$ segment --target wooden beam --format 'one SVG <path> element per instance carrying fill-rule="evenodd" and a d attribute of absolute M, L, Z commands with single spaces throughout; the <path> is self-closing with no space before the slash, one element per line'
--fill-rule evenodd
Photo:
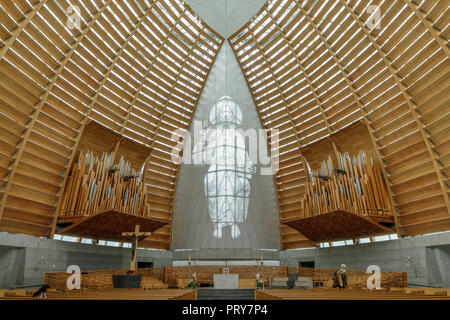
<path fill-rule="evenodd" d="M 56 209 L 53 215 L 52 219 L 52 229 L 50 235 L 52 239 L 54 235 L 60 207 L 61 203 L 62 196 L 64 193 L 65 185 L 68 178 L 68 171 L 74 159 L 75 152 L 81 139 L 83 132 L 96 101 L 103 87 L 125 48 L 127 47 L 128 43 L 144 21 L 147 16 L 151 11 L 156 2 L 153 2 L 150 6 L 145 12 L 138 20 L 133 26 L 133 28 L 127 36 L 125 41 L 121 44 L 119 49 L 113 59 L 108 69 L 105 74 L 104 74 L 94 95 L 91 102 L 89 104 L 78 135 L 74 144 L 72 151 L 61 186 L 61 187 L 56 205 Z"/>
<path fill-rule="evenodd" d="M 317 92 L 317 90 L 314 86 L 302 62 L 299 58 L 298 54 L 294 48 L 291 40 L 287 36 L 285 30 L 281 29 L 275 18 L 268 8 L 268 3 L 264 4 L 264 8 L 267 14 L 271 19 L 278 31 L 282 36 L 285 42 L 289 48 L 295 58 L 297 63 L 300 67 L 304 76 L 313 95 L 321 114 L 321 116 L 326 125 L 327 130 L 329 135 L 332 135 L 334 131 L 331 126 L 328 119 L 322 102 Z"/>
<path fill-rule="evenodd" d="M 252 98 L 254 104 L 257 109 L 257 113 L 260 121 L 261 126 L 268 132 L 271 131 L 262 119 L 261 114 L 257 106 L 258 106 L 256 101 L 254 92 L 251 88 L 247 75 L 245 72 L 241 62 L 233 45 L 231 42 L 231 38 L 228 39 L 229 44 L 232 49 L 239 64 L 249 90 L 251 94 Z M 277 184 L 276 177 L 276 173 L 273 176 L 273 183 L 275 191 L 277 202 L 277 211 L 279 224 L 280 234 L 280 250 L 283 250 L 282 226 L 282 220 L 280 212 L 280 197 Z M 272 160 L 271 144 L 267 138 L 267 142 L 268 154 Z"/>
<path fill-rule="evenodd" d="M 244 30 L 247 29 L 253 41 L 260 51 L 265 62 L 268 67 L 274 81 L 277 87 L 277 90 L 281 97 L 284 103 L 284 107 L 286 110 L 286 114 L 289 120 L 292 125 L 293 132 L 294 132 L 299 153 L 302 159 L 303 164 L 305 171 L 305 176 L 308 181 L 310 176 L 307 173 L 306 159 L 301 151 L 303 147 L 294 121 L 291 114 L 291 110 L 289 109 L 286 97 L 285 97 L 277 78 L 273 71 L 272 65 L 270 63 L 265 53 L 260 44 L 256 38 L 249 24 L 247 24 Z M 260 118 L 261 124 L 267 129 L 261 117 L 260 107 L 260 103 L 256 100 L 252 89 L 249 83 L 249 80 L 246 72 L 245 71 L 234 47 L 230 40 L 230 46 L 231 44 L 235 53 L 236 57 L 240 64 L 253 98 L 254 102 L 257 107 L 258 114 Z M 281 214 L 280 206 L 279 187 L 276 182 L 276 175 L 274 175 L 274 183 L 277 193 L 277 203 L 279 216 L 280 226 L 280 246 L 282 246 L 283 241 L 282 236 L 282 232 L 281 225 L 283 220 Z M 268 143 L 269 149 L 269 153 L 271 149 Z M 261 12 L 266 9 L 262 8 Z"/>
<path fill-rule="evenodd" d="M 450 217 L 450 203 L 447 188 L 442 177 L 439 164 L 430 142 L 429 135 L 425 129 L 425 125 L 423 119 L 419 118 L 417 110 L 417 106 L 414 100 L 401 80 L 393 66 L 392 60 L 388 58 L 388 54 L 383 51 L 380 45 L 375 38 L 366 27 L 362 20 L 344 0 L 339 0 L 340 2 L 350 14 L 363 31 L 367 38 L 369 39 L 379 55 L 400 89 L 404 99 L 408 106 L 420 131 L 420 133 L 428 151 L 430 157 L 438 179 L 447 208 Z M 398 234 L 399 238 L 402 235 Z"/>
<path fill-rule="evenodd" d="M 150 161 L 152 153 L 153 148 L 157 139 L 157 134 L 160 130 L 160 125 L 163 118 L 167 109 L 170 99 L 174 92 L 176 83 L 180 77 L 181 73 L 185 66 L 188 59 L 189 58 L 198 42 L 198 40 L 204 29 L 204 25 L 195 40 L 190 47 L 188 52 L 183 61 L 182 66 L 178 70 L 177 75 L 174 81 L 170 92 L 166 102 L 163 107 L 163 109 L 159 117 L 150 147 L 150 153 L 147 161 Z M 178 179 L 179 170 L 180 166 L 177 166 L 176 175 L 174 181 L 173 197 L 170 203 L 171 212 L 169 213 L 171 221 L 170 226 L 169 225 L 171 231 L 173 227 L 173 218 L 175 197 L 176 187 Z M 164 41 L 159 48 L 158 52 L 159 54 L 163 46 L 163 45 L 168 38 L 186 13 L 187 8 L 186 6 L 169 31 L 169 35 Z M 169 249 L 172 249 L 172 237 L 170 237 Z M 156 60 L 156 54 L 155 56 L 155 60 L 153 60 L 152 63 Z M 193 110 L 192 115 L 195 114 Z M 212 61 L 211 67 L 213 63 Z"/>
<path fill-rule="evenodd" d="M 173 36 L 172 32 L 175 30 L 178 23 L 182 19 L 186 12 L 187 8 L 185 7 L 181 14 L 170 28 L 168 34 L 160 44 L 157 52 L 147 67 L 145 74 L 140 80 L 138 88 L 135 93 L 132 100 L 129 105 L 125 119 L 119 132 L 119 134 L 123 134 L 124 131 L 127 124 L 128 123 L 132 108 L 136 102 L 137 99 L 142 90 L 144 84 L 158 56 L 161 52 L 168 40 Z M 154 135 L 156 135 L 156 130 Z"/>
<path fill-rule="evenodd" d="M 4 42 L 5 42 L 4 46 L 0 48 L 0 61 L 4 58 L 7 52 L 15 41 L 30 22 L 42 7 L 46 4 L 48 0 L 38 0 L 30 5 L 34 8 L 30 11 L 25 13 L 24 18 L 19 23 L 18 28 L 12 31 L 10 35 Z M 1 217 L 1 211 L 0 209 L 0 219 Z"/>
<path fill-rule="evenodd" d="M 422 23 L 429 31 L 433 36 L 437 42 L 442 48 L 448 57 L 450 57 L 450 51 L 448 47 L 448 38 L 447 40 L 441 35 L 441 31 L 436 27 L 434 23 L 431 19 L 427 17 L 427 13 L 420 9 L 416 1 L 412 0 L 404 0 L 408 6 L 421 21 Z"/>
<path fill-rule="evenodd" d="M 296 134 L 296 142 L 300 151 L 301 156 L 306 163 L 306 159 L 301 151 L 302 145 L 299 135 L 296 129 L 295 128 L 296 126 L 294 121 L 291 116 L 291 112 L 288 106 L 287 100 L 282 90 L 281 90 L 279 82 L 275 75 L 271 64 L 268 60 L 266 54 L 255 36 L 253 31 L 248 23 L 247 27 L 249 32 L 252 37 L 252 40 L 258 48 L 262 54 L 264 60 L 267 66 L 268 66 L 273 79 L 277 87 L 278 92 L 282 98 L 282 99 L 284 103 L 283 108 L 286 109 L 286 113 L 294 131 Z"/>
<path fill-rule="evenodd" d="M 213 60 L 210 65 L 197 98 L 193 111 L 192 111 L 187 130 L 189 132 L 195 112 L 197 108 L 200 98 L 209 75 L 218 54 L 223 44 L 223 39 L 222 39 L 218 48 L 214 55 Z M 170 216 L 171 214 L 170 233 L 170 250 L 173 250 L 173 221 L 175 212 L 174 211 L 176 192 L 178 184 L 179 173 L 181 165 L 177 165 L 177 172 L 175 177 L 173 195 L 171 205 L 171 211 Z M 200 33 L 196 39 L 196 43 L 200 38 Z M 193 51 L 194 45 L 190 48 L 191 52 Z M 204 27 L 200 30 L 204 31 Z"/>
<path fill-rule="evenodd" d="M 1 220 L 8 196 L 19 164 L 20 164 L 21 158 L 30 136 L 33 131 L 36 121 L 42 109 L 46 102 L 47 98 L 55 85 L 56 82 L 59 77 L 78 46 L 95 23 L 97 18 L 101 15 L 112 2 L 112 0 L 109 0 L 100 7 L 97 13 L 88 24 L 86 28 L 82 31 L 76 40 L 72 45 L 70 51 L 67 52 L 57 68 L 50 82 L 46 87 L 46 91 L 41 94 L 40 99 L 35 105 L 35 110 L 31 121 L 26 126 L 26 131 L 21 142 L 20 148 L 15 157 L 14 163 L 9 175 L 3 198 L 0 205 L 0 220 Z M 76 148 L 71 151 L 73 158 Z M 66 165 L 70 168 L 71 161 Z M 85 121 L 87 120 L 88 116 L 85 116 Z M 81 136 L 80 132 L 77 139 Z M 57 213 L 57 210 L 53 211 Z M 60 193 L 62 195 L 61 190 Z"/>
<path fill-rule="evenodd" d="M 385 183 L 386 183 L 392 212 L 394 216 L 396 228 L 397 233 L 399 237 L 402 237 L 402 232 L 399 227 L 400 223 L 398 215 L 395 209 L 395 204 L 390 182 L 387 178 L 388 177 L 385 165 L 385 163 L 381 160 L 383 157 L 377 145 L 375 136 L 369 124 L 369 120 L 367 119 L 367 115 L 364 110 L 364 106 L 360 99 L 360 96 L 356 92 L 355 88 L 346 71 L 340 60 L 333 49 L 329 44 L 322 32 L 314 21 L 302 6 L 298 0 L 294 0 L 297 6 L 313 28 L 316 34 L 320 37 L 322 41 L 325 45 L 329 53 L 332 57 L 351 91 L 353 97 L 357 103 L 360 111 L 363 117 L 365 123 L 370 133 L 370 136 L 373 144 L 378 153 L 383 174 Z"/>

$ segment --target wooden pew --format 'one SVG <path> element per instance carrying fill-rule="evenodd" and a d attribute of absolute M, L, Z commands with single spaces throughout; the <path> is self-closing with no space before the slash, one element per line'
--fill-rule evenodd
<path fill-rule="evenodd" d="M 0 298 L 0 300 L 31 300 L 35 299 L 50 300 L 197 300 L 197 290 L 180 290 L 168 289 L 150 290 L 134 289 L 126 290 L 115 289 L 110 291 L 100 292 L 83 292 L 79 290 L 73 290 L 69 292 L 49 292 L 47 298 L 33 298 L 29 296 L 7 296 Z"/>
<path fill-rule="evenodd" d="M 4 290 L 0 290 L 0 297 L 13 297 L 18 296 L 16 297 L 26 296 L 27 294 L 25 289 L 2 289 Z"/>
<path fill-rule="evenodd" d="M 398 290 L 389 291 L 385 290 L 377 290 L 367 291 L 363 290 L 337 289 L 315 289 L 303 290 L 281 289 L 271 289 L 267 290 L 255 290 L 255 300 L 338 300 L 450 300 L 450 296 L 445 294 L 447 289 L 432 291 L 430 290 L 426 295 L 424 290 L 412 290 L 409 292 L 401 292 Z M 437 291 L 440 294 L 436 294 Z"/>
<path fill-rule="evenodd" d="M 416 294 L 435 295 L 449 295 L 450 297 L 450 289 L 444 288 L 391 288 L 390 291 L 402 290 L 406 293 Z"/>
<path fill-rule="evenodd" d="M 255 288 L 256 286 L 256 279 L 239 279 L 238 282 L 238 287 L 241 288 Z"/>

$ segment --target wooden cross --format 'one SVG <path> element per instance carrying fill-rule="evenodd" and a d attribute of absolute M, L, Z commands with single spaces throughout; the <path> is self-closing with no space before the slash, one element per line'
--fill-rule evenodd
<path fill-rule="evenodd" d="M 121 236 L 132 237 L 132 255 L 130 267 L 130 270 L 135 271 L 136 269 L 136 258 L 137 250 L 139 239 L 139 237 L 152 235 L 151 234 L 151 232 L 140 232 L 140 226 L 136 224 L 135 231 L 133 232 L 123 232 Z"/>

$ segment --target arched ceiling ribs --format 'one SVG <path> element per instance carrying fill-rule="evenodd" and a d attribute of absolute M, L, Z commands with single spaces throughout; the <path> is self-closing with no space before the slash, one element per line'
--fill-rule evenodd
<path fill-rule="evenodd" d="M 160 0 L 149 15 L 145 30 L 130 43 L 135 52 L 129 51 L 127 58 L 136 58 L 136 62 L 124 61 L 117 65 L 117 75 L 105 85 L 102 95 L 93 111 L 91 118 L 112 129 L 123 136 L 150 147 L 149 154 L 145 161 L 144 170 L 144 179 L 148 192 L 151 216 L 166 220 L 170 223 L 145 239 L 142 246 L 163 249 L 170 249 L 171 216 L 173 216 L 173 203 L 179 168 L 171 159 L 172 148 L 177 144 L 171 140 L 171 134 L 179 128 L 189 128 L 197 103 L 210 69 L 214 61 L 223 39 L 205 24 L 198 19 L 188 6 L 177 0 Z M 127 63 L 137 67 L 126 75 Z M 119 95 L 125 91 L 123 100 L 115 99 L 114 93 Z M 145 49 L 140 55 L 135 53 L 141 47 Z M 107 100 L 115 100 L 109 105 Z"/>
<path fill-rule="evenodd" d="M 339 72 L 344 79 L 351 92 L 353 97 L 356 102 L 361 113 L 362 114 L 364 123 L 371 133 L 370 136 L 374 145 L 375 151 L 376 149 L 378 153 L 381 160 L 383 155 L 380 151 L 375 137 L 372 130 L 371 130 L 369 121 L 367 119 L 367 115 L 364 109 L 364 105 L 362 101 L 361 102 L 361 97 L 358 93 L 355 86 L 352 81 L 349 77 L 348 73 L 345 69 L 345 66 L 341 63 L 340 59 L 335 50 L 331 46 L 321 30 L 314 20 L 309 14 L 301 5 L 298 0 L 294 0 L 302 14 L 307 20 L 326 47 L 328 52 L 332 57 L 339 70 Z M 394 198 L 391 189 L 391 184 L 387 178 L 387 174 L 384 163 L 381 163 L 381 167 L 383 171 L 385 182 L 388 187 L 389 197 L 391 204 L 391 206 L 396 224 L 396 229 L 398 236 L 402 236 L 401 230 L 399 229 L 398 216 L 395 210 Z"/>
<path fill-rule="evenodd" d="M 283 102 L 281 106 L 283 108 L 286 110 L 286 113 L 295 133 L 296 141 L 298 145 L 299 151 L 300 152 L 303 159 L 306 160 L 301 152 L 301 150 L 302 144 L 299 137 L 298 133 L 296 129 L 296 125 L 294 121 L 291 116 L 291 110 L 289 109 L 289 105 L 285 96 L 284 95 L 283 91 L 281 90 L 279 82 L 273 71 L 273 69 L 272 65 L 268 59 L 257 38 L 256 38 L 254 33 L 250 25 L 247 25 L 248 29 L 252 37 L 255 44 L 262 53 L 265 62 L 269 68 L 269 72 L 270 72 L 273 78 L 272 78 L 274 82 L 275 83 L 279 94 L 282 98 Z"/>
<path fill-rule="evenodd" d="M 322 101 L 321 101 L 316 89 L 310 79 L 308 73 L 302 63 L 299 59 L 298 54 L 294 48 L 291 41 L 284 30 L 280 28 L 280 27 L 276 19 L 271 12 L 274 8 L 269 10 L 267 4 L 263 6 L 266 12 L 271 18 L 278 31 L 282 36 L 286 44 L 289 48 L 301 70 L 316 101 L 321 113 L 324 122 L 325 122 L 328 133 L 330 136 L 330 140 L 334 146 L 334 142 L 331 137 L 333 130 L 329 122 L 324 109 Z"/>
<path fill-rule="evenodd" d="M 50 93 L 54 87 L 56 82 L 64 69 L 66 65 L 79 45 L 96 21 L 106 9 L 112 2 L 112 0 L 108 0 L 97 9 L 99 9 L 94 17 L 89 21 L 87 25 L 72 44 L 70 50 L 64 54 L 64 57 L 59 61 L 59 65 L 55 69 L 52 77 L 45 87 L 45 91 L 41 93 L 39 100 L 35 104 L 35 108 L 32 114 L 32 118 L 26 126 L 26 130 L 20 142 L 20 147 L 15 157 L 13 166 L 11 169 L 5 190 L 5 195 L 1 201 L 0 210 L 0 221 L 5 207 L 8 194 L 11 189 L 14 178 L 18 167 L 21 161 L 22 155 L 24 151 L 34 127 L 37 119 Z M 78 138 L 82 135 L 78 134 Z"/>
<path fill-rule="evenodd" d="M 13 30 L 9 30 L 11 34 L 5 39 L 0 44 L 0 60 L 3 59 L 12 44 L 26 27 L 28 24 L 34 17 L 41 8 L 46 4 L 48 0 L 43 0 L 41 1 L 37 0 L 32 3 L 32 8 L 24 12 L 24 16 L 21 20 L 17 21 L 18 25 L 15 26 Z M 0 218 L 2 211 L 0 209 Z"/>
<path fill-rule="evenodd" d="M 175 85 L 179 79 L 182 71 L 183 71 L 187 63 L 188 58 L 189 58 L 196 47 L 199 43 L 200 37 L 204 29 L 203 25 L 200 31 L 191 45 L 188 52 L 187 56 L 183 60 L 182 65 L 178 69 L 173 85 L 170 91 L 166 102 L 163 107 L 163 109 L 157 121 L 156 129 L 153 135 L 152 139 L 152 143 L 150 146 L 150 160 L 153 151 L 157 136 L 161 129 L 160 128 L 161 123 L 166 115 L 166 111 L 169 106 L 170 99 L 174 93 L 175 89 Z M 169 214 L 171 221 L 171 227 L 173 222 L 174 206 L 179 169 L 180 166 L 178 164 L 176 171 L 174 179 L 174 184 L 173 195 Z M 191 112 L 191 116 L 188 125 L 188 127 L 183 129 L 188 130 L 194 114 L 197 103 L 196 103 L 193 110 Z M 174 140 L 174 143 L 171 147 L 175 148 L 177 144 Z M 172 235 L 173 228 L 170 228 L 170 235 Z M 200 98 L 201 90 L 198 96 Z"/>
<path fill-rule="evenodd" d="M 270 73 L 278 91 L 283 101 L 281 107 L 285 109 L 288 118 L 294 132 L 296 142 L 298 146 L 298 150 L 297 151 L 301 158 L 303 169 L 304 177 L 305 181 L 309 181 L 309 177 L 307 172 L 306 159 L 303 154 L 301 150 L 302 146 L 300 139 L 299 134 L 296 128 L 296 124 L 291 115 L 291 111 L 288 104 L 287 100 L 283 92 L 280 87 L 277 77 L 275 75 L 271 64 L 254 33 L 249 23 L 247 27 L 254 42 L 262 54 L 263 58 L 265 62 L 269 68 Z M 274 179 L 277 191 L 279 191 L 281 187 L 280 186 L 281 181 L 278 179 L 277 175 L 274 175 Z M 258 113 L 260 113 L 260 106 L 258 109 Z M 282 218 L 281 220 L 280 228 L 283 220 Z M 281 145 L 279 145 L 280 150 Z"/>
<path fill-rule="evenodd" d="M 441 33 L 443 32 L 434 24 L 435 22 L 429 17 L 427 17 L 427 12 L 419 8 L 417 2 L 413 0 L 405 0 L 409 7 L 416 15 L 421 21 L 428 29 L 438 43 L 443 49 L 446 54 L 450 57 L 450 51 L 448 47 L 448 40 Z M 445 7 L 445 0 L 443 4 Z M 447 3 L 447 11 L 448 9 L 448 5 Z"/>
<path fill-rule="evenodd" d="M 326 137 L 325 132 L 337 133 L 351 124 L 363 120 L 382 166 L 396 223 L 397 234 L 401 236 L 448 230 L 450 226 L 448 193 L 450 158 L 448 126 L 449 115 L 445 110 L 448 101 L 449 59 L 447 42 L 448 8 L 444 3 L 426 0 L 419 3 L 412 1 L 350 1 L 281 0 L 269 2 L 250 23 L 261 42 L 259 50 L 252 43 L 253 37 L 244 26 L 229 39 L 243 70 L 259 111 L 264 104 L 272 105 L 269 101 L 280 99 L 274 88 L 267 88 L 272 79 L 280 81 L 278 87 L 289 101 L 291 109 L 294 113 L 300 140 L 305 147 Z M 264 110 L 261 119 L 271 125 L 279 125 L 287 121 L 279 110 Z M 279 197 L 281 216 L 294 213 L 293 193 L 289 192 Z M 378 29 L 376 21 L 370 29 L 362 17 L 371 18 L 371 5 L 377 5 L 381 15 L 381 23 Z M 277 179 L 290 182 L 292 170 L 288 168 L 293 162 L 287 161 L 282 166 Z M 291 75 L 301 73 L 308 81 L 308 87 L 303 79 L 291 80 Z M 272 61 L 271 70 L 265 70 L 261 61 Z M 306 102 L 305 87 L 313 91 L 314 103 L 310 93 Z M 297 247 L 298 242 L 289 241 L 285 239 L 287 247 Z M 295 51 L 295 63 L 289 54 Z M 339 151 L 332 140 L 333 151 Z M 315 108 L 319 99 L 321 108 Z M 284 145 L 281 150 L 289 151 Z"/>
<path fill-rule="evenodd" d="M 179 0 L 87 1 L 73 0 L 31 1 L 4 0 L 0 6 L 0 121 L 0 230 L 44 236 L 55 226 L 59 197 L 87 121 L 91 119 L 134 141 L 152 147 L 145 167 L 151 214 L 169 220 L 173 215 L 173 203 L 180 168 L 170 161 L 171 133 L 178 127 L 189 129 L 203 87 L 223 39 L 197 18 L 187 6 Z M 243 71 L 262 125 L 267 130 L 280 128 L 280 169 L 275 176 L 280 222 L 297 214 L 308 174 L 302 149 L 311 145 L 312 150 L 333 133 L 333 138 L 348 126 L 363 119 L 380 159 L 396 217 L 397 233 L 411 235 L 450 230 L 450 204 L 448 194 L 450 179 L 449 89 L 448 6 L 445 1 L 417 0 L 374 1 L 277 0 L 266 3 L 255 18 L 228 40 Z M 285 248 L 296 248 L 312 244 L 282 225 L 281 239 Z M 79 5 L 82 18 L 80 30 L 66 27 L 68 15 L 64 7 L 72 4 Z M 149 247 L 170 248 L 170 226 L 147 241 Z M 381 18 L 380 28 L 369 28 L 368 7 L 373 4 L 380 6 Z"/>
<path fill-rule="evenodd" d="M 187 8 L 185 7 L 182 12 L 173 25 L 169 28 L 169 34 L 160 44 L 157 52 L 149 64 L 146 70 L 145 74 L 141 79 L 138 87 L 129 106 L 124 122 L 120 129 L 119 134 L 123 134 L 128 121 L 130 117 L 131 111 L 141 91 L 146 80 L 150 73 L 157 58 L 161 51 L 164 46 L 173 35 L 173 31 L 175 30 L 177 25 L 182 18 L 185 14 Z"/>
<path fill-rule="evenodd" d="M 70 166 L 74 159 L 77 148 L 86 125 L 93 108 L 105 83 L 112 71 L 115 65 L 121 56 L 122 53 L 127 46 L 130 40 L 145 20 L 147 16 L 151 11 L 156 2 L 153 2 L 145 11 L 139 18 L 139 19 L 132 24 L 132 28 L 130 32 L 126 37 L 120 47 L 116 49 L 116 53 L 111 62 L 106 72 L 103 76 L 93 96 L 91 101 L 88 106 L 81 124 L 81 127 L 74 143 L 73 148 L 71 151 L 70 158 L 66 167 L 66 168 L 63 180 L 61 183 L 61 188 L 58 194 L 58 198 L 56 204 L 56 209 L 53 216 L 52 227 L 50 237 L 54 236 L 59 210 L 67 179 L 68 179 L 68 173 Z"/>
<path fill-rule="evenodd" d="M 280 213 L 280 200 L 275 175 L 273 181 L 274 185 L 277 203 L 278 220 L 281 227 L 282 219 Z M 253 91 L 250 86 L 247 75 L 245 74 L 243 75 L 252 98 L 254 105 L 256 106 L 258 105 Z M 267 134 L 272 130 L 263 120 L 259 111 L 257 113 L 261 125 Z M 267 145 L 268 154 L 271 159 L 271 165 L 273 165 L 273 160 L 271 146 L 271 138 L 267 137 L 266 141 Z M 234 54 L 242 70 L 244 69 L 238 56 L 236 51 L 233 46 L 231 39 L 229 37 L 228 42 L 233 51 Z M 282 245 L 283 241 L 281 231 L 280 233 L 280 250 L 282 249 Z"/>
<path fill-rule="evenodd" d="M 293 118 L 289 103 L 281 87 L 277 77 L 274 73 L 273 68 L 261 45 L 255 35 L 249 24 L 247 27 L 248 28 L 255 43 L 263 54 L 264 59 L 269 67 L 272 78 L 276 83 L 278 92 L 283 99 L 283 106 L 286 110 L 289 121 L 292 125 L 292 128 L 295 133 L 296 142 L 298 146 L 298 151 L 301 157 L 303 164 L 304 181 L 310 181 L 308 170 L 306 163 L 307 161 L 302 151 L 303 146 L 300 140 L 300 134 L 297 129 L 297 124 Z M 303 73 L 313 94 L 315 100 L 321 111 L 322 118 L 324 115 L 322 112 L 321 103 L 313 86 L 309 80 L 303 67 L 299 60 L 297 55 L 291 44 L 285 34 L 276 21 L 275 17 L 271 13 L 268 8 L 268 4 L 265 4 L 260 13 L 265 11 L 270 18 L 288 46 L 292 54 L 293 54 Z M 281 228 L 284 219 L 281 217 L 280 196 L 279 196 L 281 177 L 274 175 L 275 188 L 277 191 L 278 208 L 280 223 L 280 228 Z M 261 108 L 258 108 L 258 114 L 260 117 L 261 123 L 264 123 L 259 112 Z M 327 130 L 330 130 L 328 122 L 326 122 L 327 126 Z M 283 233 L 280 229 L 280 236 L 283 238 Z M 281 243 L 282 249 L 283 247 L 283 239 Z M 300 208 L 300 202 L 297 207 Z M 327 118 L 323 118 L 325 122 Z M 256 102 L 255 105 L 259 106 Z"/>
<path fill-rule="evenodd" d="M 175 199 L 180 169 L 180 165 L 178 165 L 177 168 L 174 180 L 174 185 L 172 202 L 170 216 L 171 221 L 170 236 L 170 249 L 172 249 L 173 229 L 174 213 Z M 201 89 L 196 101 L 194 109 L 191 114 L 191 116 L 186 131 L 189 131 L 196 108 L 205 84 L 208 77 L 207 75 Z M 199 43 L 199 41 L 201 34 L 204 30 L 205 26 L 202 26 L 201 30 L 195 39 L 194 43 L 190 47 L 188 56 L 190 56 L 195 48 Z M 183 62 L 183 66 L 179 69 L 175 82 L 179 79 L 182 70 L 185 66 L 187 62 L 187 57 Z M 166 109 L 168 107 L 168 103 L 166 103 L 163 113 L 159 120 L 159 123 L 162 119 Z M 208 75 L 214 63 L 215 57 L 214 60 L 210 66 L 208 73 Z M 169 98 L 173 94 L 174 86 L 170 93 Z M 216 53 L 216 57 L 220 50 L 220 46 Z M 157 130 L 154 135 L 156 141 Z M 222 46 L 223 40 L 221 44 Z M 159 125 L 158 128 L 159 131 Z"/>
<path fill-rule="evenodd" d="M 266 38 L 265 31 L 267 27 L 262 26 L 262 20 L 257 20 L 253 23 L 249 23 L 242 28 L 234 35 L 229 40 L 242 69 L 254 101 L 262 125 L 266 130 L 275 129 L 280 129 L 278 150 L 280 154 L 278 164 L 282 170 L 277 172 L 274 176 L 274 180 L 277 196 L 280 225 L 281 248 L 286 248 L 286 237 L 304 246 L 314 245 L 298 232 L 284 226 L 282 221 L 301 209 L 301 200 L 304 189 L 304 185 L 308 178 L 306 160 L 302 152 L 302 145 L 297 126 L 297 122 L 293 119 L 290 101 L 286 97 L 277 77 L 286 72 L 285 67 L 274 54 L 273 49 L 269 56 L 265 51 L 267 47 L 275 46 L 272 39 L 262 44 L 258 38 Z M 296 82 L 297 76 L 293 70 L 289 70 L 286 82 Z M 259 17 L 267 11 L 263 7 L 257 16 Z M 268 140 L 268 149 L 271 150 L 271 144 Z M 275 67 L 272 62 L 278 62 Z M 288 165 L 290 169 L 282 168 Z"/>
<path fill-rule="evenodd" d="M 324 138 L 324 132 L 338 132 L 361 119 L 368 129 L 369 136 L 381 161 L 393 211 L 398 236 L 445 230 L 450 224 L 448 217 L 448 196 L 443 186 L 448 184 L 449 152 L 445 126 L 448 116 L 445 112 L 445 97 L 448 92 L 444 84 L 448 78 L 448 56 L 446 49 L 438 51 L 436 43 L 446 41 L 439 31 L 445 29 L 447 15 L 445 6 L 432 1 L 423 1 L 417 9 L 425 16 L 417 18 L 403 1 L 362 1 L 354 2 L 359 17 L 368 14 L 370 4 L 378 5 L 383 19 L 380 30 L 371 30 L 351 15 L 346 9 L 344 1 L 280 1 L 269 2 L 249 24 L 253 29 L 253 36 L 246 25 L 234 34 L 229 40 L 244 73 L 264 127 L 282 125 L 288 121 L 286 116 L 281 116 L 283 108 L 270 109 L 271 105 L 279 106 L 270 101 L 289 100 L 291 109 L 295 113 L 294 122 L 304 124 L 297 127 L 296 138 L 304 141 L 306 146 Z M 277 189 L 281 216 L 294 213 L 295 202 L 292 197 L 294 193 Z M 289 168 L 295 161 L 285 161 L 277 178 L 291 185 L 294 169 Z M 314 102 L 305 100 L 305 87 L 313 92 Z M 301 73 L 308 81 L 308 87 L 303 80 L 292 80 L 290 76 Z M 369 32 L 372 36 L 382 34 L 377 40 L 379 47 L 373 46 L 374 40 L 368 37 Z M 435 178 L 437 163 L 441 166 L 442 177 Z M 252 43 L 255 38 L 260 39 L 259 48 Z M 288 247 L 297 247 L 298 242 L 289 242 Z M 412 103 L 416 105 L 417 114 L 413 115 Z M 295 64 L 292 58 L 288 53 L 295 53 Z M 389 62 L 399 67 L 388 68 Z M 410 102 L 404 95 L 414 96 Z M 335 152 L 339 151 L 336 144 L 332 143 Z M 429 31 L 425 34 L 421 23 Z M 319 100 L 321 108 L 314 108 Z M 434 27 L 426 22 L 435 21 Z M 422 136 L 423 147 L 418 144 Z M 429 134 L 428 143 L 423 137 Z M 290 152 L 285 145 L 282 150 Z M 262 64 L 266 60 L 273 64 Z M 294 142 L 293 135 L 288 141 Z M 422 229 L 422 220 L 426 220 Z"/>
<path fill-rule="evenodd" d="M 169 105 L 170 98 L 173 96 L 175 89 L 175 85 L 179 79 L 182 71 L 183 71 L 186 65 L 188 59 L 191 55 L 194 49 L 198 43 L 199 37 L 200 39 L 201 32 L 199 32 L 199 33 L 193 42 L 189 49 L 188 53 L 184 59 L 183 60 L 182 65 L 178 68 L 176 76 L 171 89 L 167 97 L 167 99 L 162 108 L 162 111 L 158 117 L 156 128 L 152 138 L 152 144 L 150 145 L 150 149 L 152 150 L 154 146 L 157 136 L 157 135 L 160 130 L 160 126 L 163 119 L 166 114 L 167 109 Z M 193 114 L 196 110 L 192 110 L 191 116 L 191 120 Z M 205 30 L 202 26 L 201 31 Z"/>
<path fill-rule="evenodd" d="M 426 129 L 426 123 L 421 117 L 417 109 L 417 105 L 413 97 L 404 83 L 402 78 L 398 73 L 399 68 L 394 66 L 393 60 L 389 57 L 389 53 L 385 51 L 375 37 L 373 36 L 365 25 L 361 17 L 356 14 L 346 1 L 340 0 L 341 3 L 354 19 L 361 28 L 374 47 L 397 84 L 408 107 L 419 129 L 422 138 L 427 150 L 435 171 L 446 205 L 449 216 L 450 214 L 450 203 L 447 188 L 442 177 L 440 165 L 437 160 L 430 139 L 430 134 Z"/>
<path fill-rule="evenodd" d="M 156 129 L 153 135 L 153 140 L 150 146 L 150 155 L 147 162 L 153 162 L 154 158 L 154 150 L 158 151 L 155 147 L 155 142 L 161 143 L 158 138 L 158 134 L 162 134 L 165 135 L 161 129 L 161 123 L 171 117 L 167 112 L 171 103 L 171 99 L 174 95 L 175 91 L 175 86 L 181 79 L 181 75 L 188 65 L 188 60 L 192 57 L 194 50 L 202 47 L 201 38 L 206 31 L 206 26 L 203 25 L 189 47 L 187 55 L 183 59 L 180 66 L 177 71 L 173 84 L 166 101 L 162 107 L 162 111 L 157 120 Z M 189 109 L 189 118 L 186 125 L 180 123 L 178 128 L 188 131 L 192 123 L 192 120 L 207 78 L 222 44 L 223 42 L 223 38 L 219 44 L 212 60 L 200 87 L 195 101 L 190 111 Z M 170 250 L 172 247 L 172 237 L 174 210 L 174 206 L 180 168 L 178 163 L 175 168 L 175 175 L 171 179 L 171 183 L 173 184 L 172 195 L 169 206 L 169 217 L 170 223 L 169 228 Z M 170 148 L 176 147 L 178 143 L 171 140 Z M 152 241 L 152 235 L 147 239 Z M 149 176 L 153 175 L 151 172 Z"/>

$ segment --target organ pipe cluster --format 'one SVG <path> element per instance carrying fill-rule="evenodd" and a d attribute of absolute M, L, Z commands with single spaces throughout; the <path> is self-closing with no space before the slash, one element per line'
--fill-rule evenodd
<path fill-rule="evenodd" d="M 363 215 L 391 215 L 388 193 L 381 174 L 379 164 L 373 161 L 364 151 L 360 151 L 358 155 L 352 158 L 348 153 L 338 153 L 338 166 L 336 167 L 330 155 L 327 161 L 323 161 L 319 170 L 312 171 L 311 178 L 307 183 L 306 195 L 302 205 L 302 217 L 309 217 L 338 210 L 344 210 Z"/>
<path fill-rule="evenodd" d="M 98 213 L 112 210 L 129 214 L 145 218 L 149 216 L 150 210 L 147 197 L 146 187 L 139 172 L 131 168 L 130 162 L 125 160 L 123 156 L 116 162 L 114 153 L 103 153 L 100 158 L 88 151 L 86 154 L 81 151 L 78 162 L 73 165 L 72 173 L 67 183 L 63 197 L 60 216 L 77 216 L 81 215 L 88 216 Z"/>

